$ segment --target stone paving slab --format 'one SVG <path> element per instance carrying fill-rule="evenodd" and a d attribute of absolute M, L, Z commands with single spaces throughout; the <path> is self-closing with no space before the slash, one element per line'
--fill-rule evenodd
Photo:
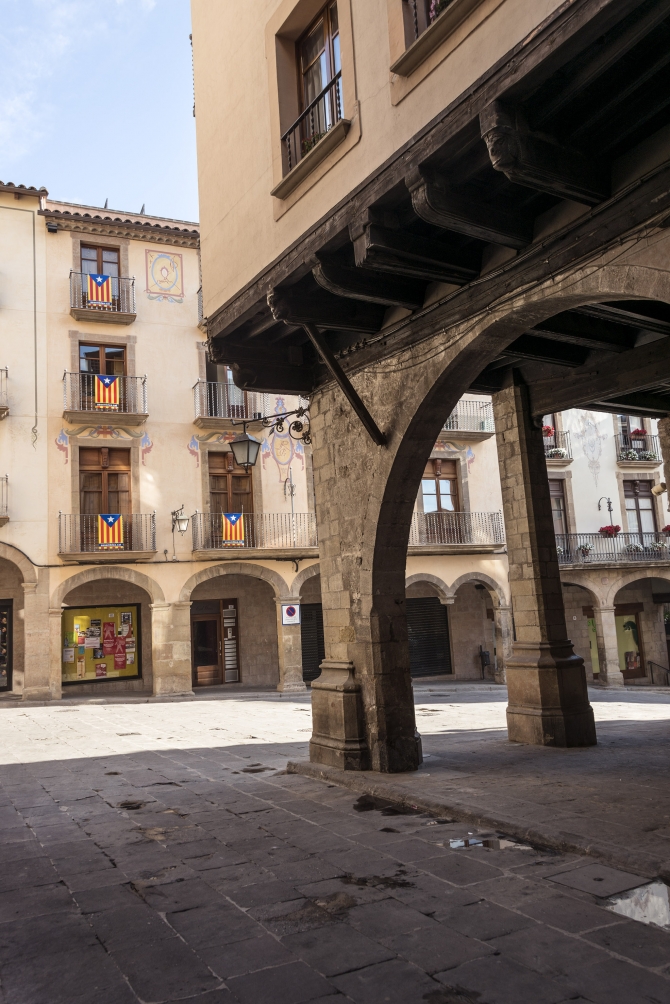
<path fill-rule="evenodd" d="M 207 1004 L 524 1004 L 663 1004 L 670 999 L 670 934 L 612 913 L 601 895 L 606 883 L 582 881 L 579 872 L 617 880 L 586 856 L 539 847 L 451 846 L 449 841 L 491 836 L 491 831 L 445 813 L 391 812 L 330 781 L 286 773 L 286 762 L 304 752 L 305 700 L 290 702 L 217 701 L 80 707 L 8 710 L 0 740 L 0 822 L 13 856 L 0 874 L 0 1002 L 8 1004 L 156 1004 L 180 999 Z M 476 703 L 460 713 L 468 720 L 467 739 L 452 730 L 450 742 L 470 744 Z M 520 783 L 514 798 L 526 807 L 534 804 Z M 462 784 L 477 794 L 477 767 Z M 506 770 L 491 760 L 499 786 Z M 639 869 L 619 881 L 638 882 Z"/>

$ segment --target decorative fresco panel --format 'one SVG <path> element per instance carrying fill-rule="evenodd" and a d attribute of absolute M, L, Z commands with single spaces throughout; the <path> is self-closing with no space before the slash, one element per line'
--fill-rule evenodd
<path fill-rule="evenodd" d="M 155 250 L 145 249 L 146 273 L 146 292 L 150 300 L 177 303 L 183 302 L 184 295 L 183 274 L 183 256 L 177 253 Z"/>

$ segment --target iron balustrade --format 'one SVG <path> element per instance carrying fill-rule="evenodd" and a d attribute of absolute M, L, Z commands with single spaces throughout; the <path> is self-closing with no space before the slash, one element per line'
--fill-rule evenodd
<path fill-rule="evenodd" d="M 651 533 L 620 533 L 612 537 L 599 533 L 577 534 L 556 534 L 556 541 L 559 564 L 581 564 L 630 562 L 670 561 L 670 535 L 660 532 Z"/>
<path fill-rule="evenodd" d="M 638 461 L 654 463 L 660 462 L 662 456 L 658 437 L 651 435 L 634 435 L 628 433 L 616 435 L 617 461 Z"/>
<path fill-rule="evenodd" d="M 494 433 L 494 422 L 492 405 L 490 401 L 484 400 L 460 400 L 445 423 L 444 429 L 448 431 L 465 431 Z"/>
<path fill-rule="evenodd" d="M 209 382 L 200 380 L 193 386 L 195 418 L 204 418 L 257 419 L 267 414 L 269 409 L 269 395 L 255 392 L 246 392 L 229 383 L 221 382 Z"/>
<path fill-rule="evenodd" d="M 8 475 L 0 477 L 0 518 L 8 518 Z"/>
<path fill-rule="evenodd" d="M 243 513 L 243 541 L 228 541 L 223 539 L 223 517 L 221 513 L 196 513 L 191 519 L 194 551 L 218 549 L 227 550 L 233 548 L 244 549 L 253 548 L 270 549 L 317 548 L 316 517 L 314 513 Z"/>
<path fill-rule="evenodd" d="M 114 408 L 96 402 L 96 373 L 65 372 L 63 377 L 64 397 L 64 411 L 82 412 L 95 414 L 101 417 L 107 414 L 130 414 L 144 415 L 148 414 L 147 390 L 147 377 L 117 376 L 118 388 L 118 406 Z"/>
<path fill-rule="evenodd" d="M 156 524 L 155 513 L 147 514 L 123 514 L 123 548 L 116 549 L 102 548 L 98 542 L 98 514 L 67 514 L 59 513 L 59 554 L 95 553 L 108 554 L 117 554 L 121 552 L 150 552 L 156 550 Z"/>
<path fill-rule="evenodd" d="M 425 545 L 461 545 L 484 546 L 502 546 L 505 542 L 504 524 L 501 512 L 443 512 L 421 513 L 415 512 L 412 517 L 409 539 L 409 547 Z"/>
<path fill-rule="evenodd" d="M 87 273 L 70 271 L 70 308 L 87 309 L 95 312 L 136 314 L 135 293 L 135 279 L 128 277 L 111 277 L 112 301 L 108 307 L 95 303 L 89 304 L 87 293 Z"/>
<path fill-rule="evenodd" d="M 203 293 L 202 286 L 200 286 L 197 292 L 198 321 L 199 326 L 204 321 Z"/>
<path fill-rule="evenodd" d="M 343 116 L 343 102 L 341 78 L 341 71 L 338 71 L 331 80 L 310 103 L 280 139 L 286 150 L 286 160 L 287 174 L 304 157 L 305 157 Z"/>
<path fill-rule="evenodd" d="M 670 684 L 670 671 L 661 665 L 656 663 L 651 660 L 646 660 L 647 666 L 650 672 L 650 676 L 652 685 L 668 687 Z"/>
<path fill-rule="evenodd" d="M 404 4 L 408 11 L 411 22 L 411 31 L 413 31 L 414 40 L 418 39 L 421 35 L 454 0 L 403 0 Z"/>
<path fill-rule="evenodd" d="M 8 367 L 0 368 L 0 410 L 4 411 L 8 410 Z"/>
<path fill-rule="evenodd" d="M 543 436 L 545 456 L 548 459 L 571 459 L 572 457 L 570 434 L 568 431 L 561 431 L 555 430 L 553 434 L 548 436 Z"/>

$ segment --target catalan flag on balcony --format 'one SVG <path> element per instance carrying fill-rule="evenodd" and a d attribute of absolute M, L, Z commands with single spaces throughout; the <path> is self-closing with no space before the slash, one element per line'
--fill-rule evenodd
<path fill-rule="evenodd" d="M 118 377 L 106 375 L 95 375 L 95 410 L 118 411 L 119 405 L 119 384 Z"/>
<path fill-rule="evenodd" d="M 110 276 L 99 274 L 89 274 L 86 276 L 87 282 L 87 288 L 86 292 L 88 305 L 112 307 L 112 281 Z"/>
<path fill-rule="evenodd" d="M 98 517 L 98 546 L 102 549 L 108 550 L 115 549 L 123 549 L 124 545 L 123 536 L 123 518 L 121 514 L 100 514 Z"/>
<path fill-rule="evenodd" d="M 226 513 L 222 513 L 222 527 L 223 541 L 232 545 L 243 545 L 245 540 L 244 531 L 244 519 L 243 514 L 239 513 L 234 514 Z"/>

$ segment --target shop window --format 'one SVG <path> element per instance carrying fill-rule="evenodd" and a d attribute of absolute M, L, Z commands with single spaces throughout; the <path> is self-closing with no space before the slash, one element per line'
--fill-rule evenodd
<path fill-rule="evenodd" d="M 628 531 L 635 534 L 655 533 L 657 528 L 654 498 L 651 492 L 652 483 L 648 481 L 636 481 L 623 481 Z"/>
<path fill-rule="evenodd" d="M 64 610 L 62 616 L 62 681 L 64 685 L 124 678 L 139 678 L 141 674 L 140 604 L 125 604 L 121 605 L 72 607 Z"/>
<path fill-rule="evenodd" d="M 564 486 L 564 481 L 561 479 L 549 479 L 549 485 L 554 531 L 555 535 L 562 535 L 567 533 L 567 525 Z"/>
<path fill-rule="evenodd" d="M 421 484 L 424 513 L 441 512 L 454 512 L 459 511 L 459 500 L 456 461 L 438 460 L 429 461 L 425 469 Z"/>

